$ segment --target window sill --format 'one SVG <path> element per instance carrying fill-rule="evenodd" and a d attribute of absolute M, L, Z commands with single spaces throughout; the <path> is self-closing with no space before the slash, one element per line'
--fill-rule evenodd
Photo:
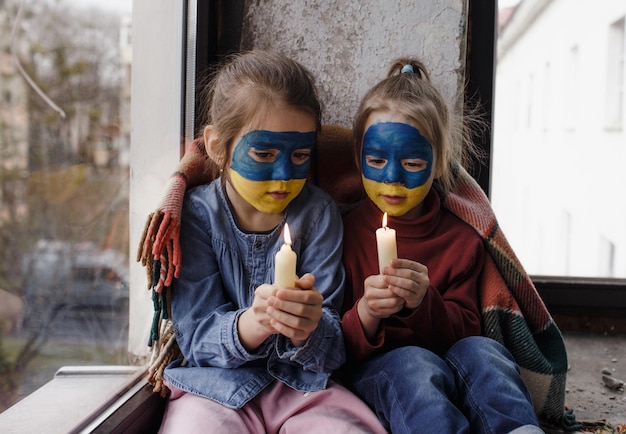
<path fill-rule="evenodd" d="M 626 334 L 626 279 L 604 278 L 589 278 L 554 276 L 532 276 L 533 281 L 544 302 L 562 331 L 568 331 L 602 334 Z"/>
<path fill-rule="evenodd" d="M 120 430 L 110 426 L 111 417 L 138 394 L 142 403 L 146 402 L 151 398 L 158 398 L 149 389 L 146 393 L 145 368 L 128 366 L 81 366 L 79 367 L 64 367 L 57 372 L 52 380 L 4 412 L 0 416 L 0 425 L 5 434 L 31 432 L 62 433 L 98 432 L 99 428 L 108 423 L 107 432 L 130 432 L 125 429 Z M 116 425 L 123 425 L 124 421 L 118 416 Z M 134 406 L 140 408 L 141 404 Z"/>
<path fill-rule="evenodd" d="M 626 318 L 626 279 L 606 278 L 584 278 L 557 276 L 530 276 L 549 310 L 554 313 L 611 317 Z"/>

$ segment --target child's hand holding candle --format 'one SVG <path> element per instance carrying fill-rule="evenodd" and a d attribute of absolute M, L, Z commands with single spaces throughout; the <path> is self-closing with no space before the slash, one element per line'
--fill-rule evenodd
<path fill-rule="evenodd" d="M 397 258 L 396 234 L 395 230 L 387 227 L 387 213 L 385 212 L 383 216 L 382 227 L 376 230 L 377 248 L 378 252 L 379 270 L 382 275 L 384 267 L 389 265 L 392 260 Z"/>
<path fill-rule="evenodd" d="M 295 286 L 296 272 L 296 265 L 297 255 L 291 248 L 291 239 L 288 224 L 285 222 L 284 231 L 284 243 L 281 248 L 277 253 L 275 257 L 274 272 L 275 272 L 274 281 L 274 285 L 279 287 L 294 288 Z"/>

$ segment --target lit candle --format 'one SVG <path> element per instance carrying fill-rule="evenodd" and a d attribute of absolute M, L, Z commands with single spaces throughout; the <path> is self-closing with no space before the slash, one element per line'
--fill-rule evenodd
<path fill-rule="evenodd" d="M 376 235 L 378 254 L 379 268 L 381 275 L 384 267 L 389 265 L 392 260 L 397 258 L 396 231 L 393 229 L 387 227 L 387 213 L 385 212 L 383 216 L 382 227 L 376 230 Z"/>
<path fill-rule="evenodd" d="M 274 281 L 274 285 L 280 287 L 295 288 L 296 268 L 296 263 L 297 255 L 291 248 L 291 239 L 288 224 L 285 222 L 284 231 L 284 243 L 281 248 L 277 253 L 275 257 L 274 272 L 275 270 Z"/>

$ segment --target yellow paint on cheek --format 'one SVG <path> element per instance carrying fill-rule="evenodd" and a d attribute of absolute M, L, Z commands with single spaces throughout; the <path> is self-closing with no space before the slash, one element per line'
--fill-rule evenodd
<path fill-rule="evenodd" d="M 432 183 L 431 179 L 425 184 L 415 188 L 409 189 L 400 185 L 387 184 L 373 181 L 362 176 L 362 181 L 366 192 L 368 196 L 377 206 L 383 212 L 387 212 L 389 216 L 399 217 L 409 212 L 423 201 L 430 190 Z M 404 198 L 397 203 L 393 203 L 393 198 Z M 385 196 L 392 199 L 386 200 Z M 391 204 L 388 200 L 392 200 Z"/>
<path fill-rule="evenodd" d="M 242 176 L 234 170 L 230 168 L 230 178 L 233 186 L 239 195 L 259 211 L 270 214 L 274 214 L 281 213 L 287 206 L 303 189 L 306 179 L 296 179 L 285 181 L 278 180 L 258 181 L 252 181 Z M 280 192 L 287 192 L 287 195 L 281 199 L 277 199 L 268 193 L 273 192 Z"/>

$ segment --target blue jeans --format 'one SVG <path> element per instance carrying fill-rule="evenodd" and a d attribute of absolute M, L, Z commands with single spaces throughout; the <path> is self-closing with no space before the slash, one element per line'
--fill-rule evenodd
<path fill-rule="evenodd" d="M 352 381 L 353 390 L 374 410 L 384 426 L 394 434 L 423 432 L 432 433 L 486 433 L 503 434 L 528 425 L 539 426 L 527 389 L 519 374 L 519 368 L 506 348 L 492 339 L 480 336 L 464 338 L 452 346 L 443 359 L 427 349 L 413 346 L 401 347 L 368 361 L 355 372 Z"/>

